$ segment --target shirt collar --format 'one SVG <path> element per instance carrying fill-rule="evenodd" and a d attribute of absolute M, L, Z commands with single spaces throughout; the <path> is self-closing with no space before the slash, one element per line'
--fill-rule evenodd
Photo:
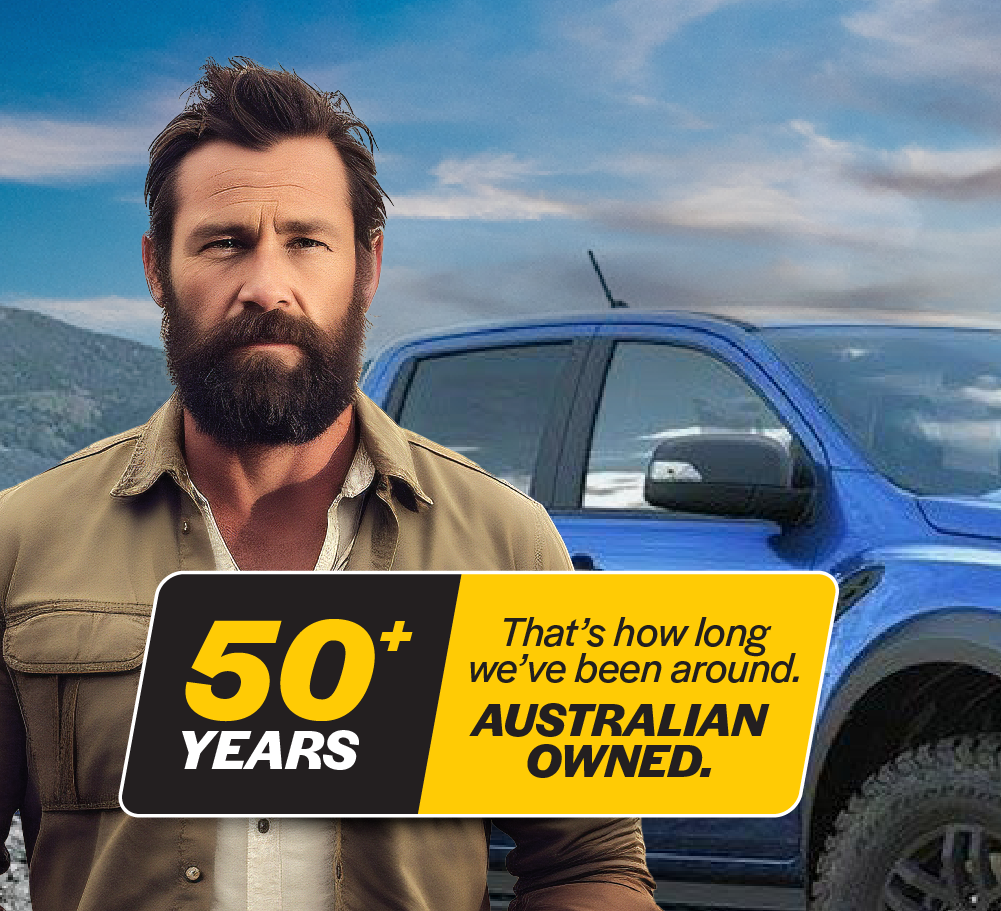
<path fill-rule="evenodd" d="M 182 410 L 176 392 L 151 418 L 141 430 L 130 462 L 112 491 L 113 496 L 124 497 L 145 493 L 163 474 L 167 474 L 183 489 L 190 493 L 191 486 L 181 446 L 182 432 Z M 364 449 L 374 465 L 377 476 L 403 481 L 415 498 L 431 506 L 433 502 L 419 485 L 407 435 L 373 402 L 358 390 L 355 406 Z"/>
<path fill-rule="evenodd" d="M 137 495 L 145 492 L 164 474 L 169 474 L 181 488 L 189 491 L 190 483 L 181 447 L 182 431 L 182 408 L 175 393 L 150 419 L 141 429 L 134 452 L 124 472 L 111 492 L 112 496 L 124 497 Z"/>
<path fill-rule="evenodd" d="M 377 475 L 402 481 L 415 498 L 428 505 L 434 505 L 431 497 L 421 488 L 411 452 L 411 444 L 406 432 L 387 416 L 375 403 L 359 390 L 356 397 L 355 406 L 361 435 L 367 452 L 375 466 Z"/>

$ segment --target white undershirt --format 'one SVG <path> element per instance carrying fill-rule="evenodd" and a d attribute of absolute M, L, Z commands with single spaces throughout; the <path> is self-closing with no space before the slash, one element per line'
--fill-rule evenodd
<path fill-rule="evenodd" d="M 341 571 L 346 564 L 357 533 L 364 501 L 364 494 L 371 485 L 375 475 L 375 468 L 360 440 L 341 489 L 328 508 L 326 535 L 313 571 Z M 238 571 L 239 569 L 220 532 L 207 500 L 192 482 L 195 499 L 206 522 L 217 571 Z"/>
<path fill-rule="evenodd" d="M 334 859 L 336 848 L 336 827 L 332 820 L 321 819 L 271 818 L 267 820 L 228 818 L 218 820 L 213 911 L 323 911 L 333 906 L 335 895 Z M 341 489 L 328 509 L 326 535 L 314 571 L 337 571 L 345 568 L 357 534 L 366 492 L 375 478 L 374 465 L 360 441 Z M 238 567 L 223 539 L 206 498 L 195 488 L 195 499 L 206 522 L 216 569 L 220 571 L 238 571 Z"/>

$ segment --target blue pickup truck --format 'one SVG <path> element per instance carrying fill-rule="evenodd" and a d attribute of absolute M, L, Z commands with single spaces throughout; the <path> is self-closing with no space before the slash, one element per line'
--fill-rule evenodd
<path fill-rule="evenodd" d="M 1001 909 L 1001 334 L 985 330 L 891 325 L 758 325 L 704 314 L 623 310 L 470 328 L 409 339 L 385 349 L 366 370 L 363 389 L 403 425 L 461 452 L 546 505 L 579 571 L 823 569 L 839 580 L 840 594 L 803 799 L 795 811 L 776 819 L 646 819 L 644 825 L 651 870 L 662 885 L 666 907 L 926 911 Z"/>

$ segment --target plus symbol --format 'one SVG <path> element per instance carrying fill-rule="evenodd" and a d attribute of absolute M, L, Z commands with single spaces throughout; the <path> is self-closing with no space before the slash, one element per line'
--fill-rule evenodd
<path fill-rule="evenodd" d="M 404 630 L 405 621 L 395 621 L 393 631 L 382 632 L 381 640 L 388 643 L 388 651 L 397 651 L 400 643 L 410 641 L 412 637 L 412 632 Z"/>

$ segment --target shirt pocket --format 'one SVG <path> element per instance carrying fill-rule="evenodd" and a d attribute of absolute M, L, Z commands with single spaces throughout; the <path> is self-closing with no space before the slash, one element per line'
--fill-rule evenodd
<path fill-rule="evenodd" d="M 141 605 L 80 605 L 43 607 L 9 625 L 3 635 L 3 656 L 10 669 L 25 721 L 30 766 L 44 810 L 117 808 L 118 795 L 148 629 L 148 608 Z"/>

